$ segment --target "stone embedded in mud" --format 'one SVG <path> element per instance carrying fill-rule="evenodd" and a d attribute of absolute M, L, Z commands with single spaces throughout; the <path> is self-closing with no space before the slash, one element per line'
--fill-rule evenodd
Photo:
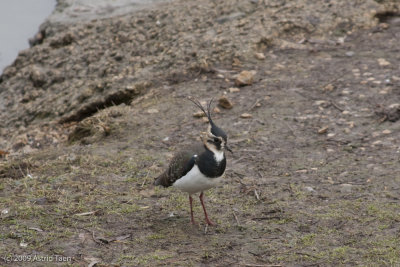
<path fill-rule="evenodd" d="M 255 57 L 260 60 L 264 60 L 265 58 L 265 57 L 264 53 L 255 53 Z"/>
<path fill-rule="evenodd" d="M 240 89 L 236 87 L 232 87 L 228 89 L 230 93 L 233 93 L 240 92 Z"/>
<path fill-rule="evenodd" d="M 154 108 L 151 108 L 146 111 L 148 114 L 152 114 L 159 113 L 159 110 Z"/>
<path fill-rule="evenodd" d="M 305 188 L 304 186 L 305 191 L 312 193 L 315 193 L 317 191 L 315 189 L 310 186 L 306 186 Z"/>
<path fill-rule="evenodd" d="M 233 107 L 233 105 L 231 101 L 225 96 L 221 96 L 219 99 L 218 103 L 222 108 L 227 109 L 232 109 Z"/>
<path fill-rule="evenodd" d="M 239 116 L 242 118 L 252 118 L 253 117 L 252 114 L 248 113 L 244 113 Z"/>
<path fill-rule="evenodd" d="M 328 91 L 332 91 L 336 88 L 331 84 L 327 84 L 324 88 L 324 90 Z"/>
<path fill-rule="evenodd" d="M 243 71 L 237 76 L 235 81 L 235 85 L 240 86 L 250 85 L 253 84 L 254 80 L 254 77 L 256 73 L 257 72 L 253 70 L 251 71 Z"/>
<path fill-rule="evenodd" d="M 391 63 L 385 59 L 383 58 L 379 58 L 378 60 L 378 64 L 382 67 L 388 66 L 392 64 Z"/>
<path fill-rule="evenodd" d="M 46 74 L 44 69 L 34 65 L 34 66 L 31 67 L 30 72 L 30 79 L 35 87 L 40 87 L 46 83 Z"/>
<path fill-rule="evenodd" d="M 193 113 L 193 117 L 200 118 L 205 116 L 204 112 L 201 111 Z"/>
<path fill-rule="evenodd" d="M 341 184 L 340 187 L 341 187 L 340 191 L 343 193 L 351 193 L 352 191 L 353 185 L 351 184 Z"/>
<path fill-rule="evenodd" d="M 73 43 L 75 39 L 75 37 L 72 32 L 68 32 L 62 35 L 57 35 L 54 37 L 50 39 L 50 46 L 54 48 L 58 48 L 69 45 Z"/>
<path fill-rule="evenodd" d="M 329 127 L 327 126 L 323 126 L 325 127 L 320 127 L 322 128 L 318 129 L 318 134 L 325 134 L 327 131 Z"/>

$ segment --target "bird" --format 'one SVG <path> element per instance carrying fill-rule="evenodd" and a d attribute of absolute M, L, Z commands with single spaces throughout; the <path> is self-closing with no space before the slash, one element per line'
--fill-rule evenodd
<path fill-rule="evenodd" d="M 206 208 L 204 204 L 204 191 L 216 186 L 221 180 L 226 168 L 226 161 L 225 150 L 232 152 L 228 145 L 228 141 L 227 134 L 213 122 L 210 109 L 213 99 L 208 102 L 207 112 L 198 100 L 188 97 L 188 99 L 196 105 L 205 115 L 208 119 L 208 125 L 207 132 L 201 133 L 201 142 L 197 143 L 183 149 L 176 153 L 170 162 L 166 170 L 155 179 L 154 185 L 166 187 L 175 187 L 189 194 L 190 211 L 192 224 L 196 224 L 193 213 L 193 201 L 192 194 L 200 193 L 199 197 L 204 213 L 206 223 L 211 226 L 216 224 L 209 219 Z"/>

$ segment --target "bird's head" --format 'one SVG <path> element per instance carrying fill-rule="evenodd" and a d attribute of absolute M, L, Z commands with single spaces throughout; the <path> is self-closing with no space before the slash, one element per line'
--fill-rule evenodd
<path fill-rule="evenodd" d="M 202 137 L 204 144 L 211 150 L 224 151 L 225 149 L 231 152 L 232 154 L 232 150 L 228 147 L 227 142 L 227 134 L 219 127 L 213 122 L 211 115 L 211 106 L 213 99 L 211 99 L 207 106 L 207 111 L 206 111 L 198 100 L 190 98 L 187 98 L 191 101 L 198 107 L 202 110 L 207 117 L 209 121 L 209 125 L 206 133 L 203 134 Z"/>

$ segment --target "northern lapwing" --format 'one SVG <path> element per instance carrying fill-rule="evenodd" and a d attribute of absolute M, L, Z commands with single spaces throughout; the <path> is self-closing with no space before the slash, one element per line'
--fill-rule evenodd
<path fill-rule="evenodd" d="M 189 198 L 191 217 L 191 223 L 195 224 L 192 205 L 193 200 L 192 195 L 200 192 L 199 196 L 203 209 L 207 225 L 215 225 L 208 217 L 206 209 L 203 201 L 204 191 L 216 186 L 220 182 L 221 178 L 225 171 L 226 163 L 225 150 L 231 151 L 227 144 L 227 134 L 213 122 L 211 115 L 211 109 L 212 100 L 208 103 L 207 112 L 198 100 L 187 98 L 203 111 L 208 118 L 209 124 L 207 131 L 201 135 L 202 142 L 191 146 L 178 152 L 172 159 L 167 169 L 161 175 L 157 177 L 154 184 L 166 187 L 173 186 L 189 194 Z"/>

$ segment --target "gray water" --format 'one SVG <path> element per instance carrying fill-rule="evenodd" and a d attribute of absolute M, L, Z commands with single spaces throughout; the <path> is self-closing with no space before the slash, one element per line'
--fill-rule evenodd
<path fill-rule="evenodd" d="M 38 31 L 39 27 L 51 13 L 55 7 L 56 3 L 56 0 L 0 0 L 0 74 L 6 66 L 10 65 L 14 61 L 17 56 L 19 51 L 29 47 L 28 39 L 34 36 Z"/>
<path fill-rule="evenodd" d="M 4 68 L 12 63 L 17 56 L 19 51 L 29 47 L 28 39 L 34 36 L 38 31 L 40 25 L 47 19 L 52 23 L 73 23 L 95 19 L 122 15 L 146 8 L 161 2 L 167 2 L 171 0 L 58 0 L 63 9 L 53 11 L 56 4 L 56 0 L 0 0 L 0 75 Z"/>
<path fill-rule="evenodd" d="M 48 18 L 51 23 L 74 23 L 82 21 L 89 21 L 95 19 L 119 16 L 123 15 L 151 7 L 159 3 L 171 1 L 172 0 L 59 0 L 63 7 L 61 11 L 57 10 Z"/>

